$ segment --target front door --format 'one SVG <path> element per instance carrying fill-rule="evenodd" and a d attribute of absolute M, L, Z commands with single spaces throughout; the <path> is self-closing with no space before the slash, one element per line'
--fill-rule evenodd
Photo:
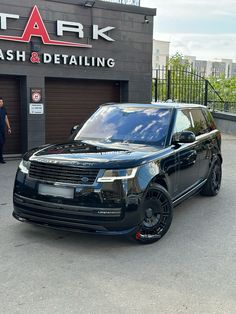
<path fill-rule="evenodd" d="M 177 156 L 178 162 L 178 170 L 179 168 L 178 174 L 176 190 L 176 194 L 179 196 L 188 190 L 196 184 L 196 163 L 197 157 L 196 142 L 193 143 L 179 144 L 179 147 L 175 147 L 175 152 Z M 181 110 L 178 110 L 176 116 L 176 120 L 174 128 L 174 134 L 177 135 L 185 131 L 193 131 L 192 120 L 190 114 L 189 109 L 185 109 Z"/>

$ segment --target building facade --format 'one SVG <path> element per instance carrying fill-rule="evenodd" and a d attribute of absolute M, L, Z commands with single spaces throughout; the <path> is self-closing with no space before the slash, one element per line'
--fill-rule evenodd
<path fill-rule="evenodd" d="M 153 40 L 153 65 L 153 69 L 163 68 L 164 67 L 168 64 L 169 58 L 170 42 L 157 40 Z"/>
<path fill-rule="evenodd" d="M 197 60 L 195 56 L 186 56 L 184 57 L 187 61 L 188 60 L 191 65 L 191 67 L 195 69 L 200 75 L 208 77 L 210 76 L 219 77 L 223 75 L 225 78 L 229 78 L 236 75 L 236 63 L 234 63 L 232 59 L 225 59 L 214 61 L 201 60 Z"/>
<path fill-rule="evenodd" d="M 66 140 L 73 125 L 82 123 L 104 102 L 149 102 L 151 98 L 153 21 L 156 11 L 152 9 L 100 1 L 72 0 L 23 0 L 17 3 L 12 0 L 0 0 L 0 95 L 4 99 L 13 130 L 12 135 L 7 137 L 6 154 L 20 154 L 33 147 L 52 142 Z"/>

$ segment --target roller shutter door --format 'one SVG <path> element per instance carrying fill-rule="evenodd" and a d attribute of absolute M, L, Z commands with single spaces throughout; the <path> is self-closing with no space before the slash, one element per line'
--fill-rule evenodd
<path fill-rule="evenodd" d="M 20 80 L 14 77 L 6 76 L 0 76 L 0 97 L 3 97 L 5 106 L 7 110 L 8 115 L 12 129 L 12 134 L 10 135 L 6 134 L 6 144 L 4 148 L 4 154 L 21 154 L 21 128 L 20 123 L 21 119 L 20 100 Z"/>
<path fill-rule="evenodd" d="M 88 80 L 58 79 L 46 79 L 46 106 L 45 110 L 46 114 L 46 143 L 60 142 L 66 140 L 69 136 L 71 128 L 75 125 L 83 123 L 101 104 L 108 102 L 120 102 L 120 84 L 116 82 Z"/>

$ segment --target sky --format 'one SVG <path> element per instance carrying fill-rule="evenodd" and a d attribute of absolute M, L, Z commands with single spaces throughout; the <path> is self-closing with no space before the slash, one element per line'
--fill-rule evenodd
<path fill-rule="evenodd" d="M 236 60 L 236 0 L 141 0 L 141 6 L 155 8 L 157 9 L 157 14 L 154 25 L 154 39 L 170 41 L 170 54 L 178 52 L 184 55 L 188 55 L 195 56 L 201 60 L 230 59 Z"/>

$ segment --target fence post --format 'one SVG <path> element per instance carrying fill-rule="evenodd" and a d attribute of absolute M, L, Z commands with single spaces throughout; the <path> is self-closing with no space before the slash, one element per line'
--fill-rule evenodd
<path fill-rule="evenodd" d="M 157 102 L 158 96 L 158 69 L 156 69 L 155 85 L 155 102 Z"/>
<path fill-rule="evenodd" d="M 209 84 L 208 80 L 205 79 L 205 89 L 204 102 L 204 106 L 206 106 L 207 108 L 208 102 L 208 82 Z"/>
<path fill-rule="evenodd" d="M 226 102 L 224 104 L 224 112 L 229 112 L 229 104 L 230 103 Z"/>
<path fill-rule="evenodd" d="M 172 70 L 168 69 L 167 76 L 167 93 L 166 97 L 167 95 L 167 100 L 171 99 L 171 71 Z"/>

